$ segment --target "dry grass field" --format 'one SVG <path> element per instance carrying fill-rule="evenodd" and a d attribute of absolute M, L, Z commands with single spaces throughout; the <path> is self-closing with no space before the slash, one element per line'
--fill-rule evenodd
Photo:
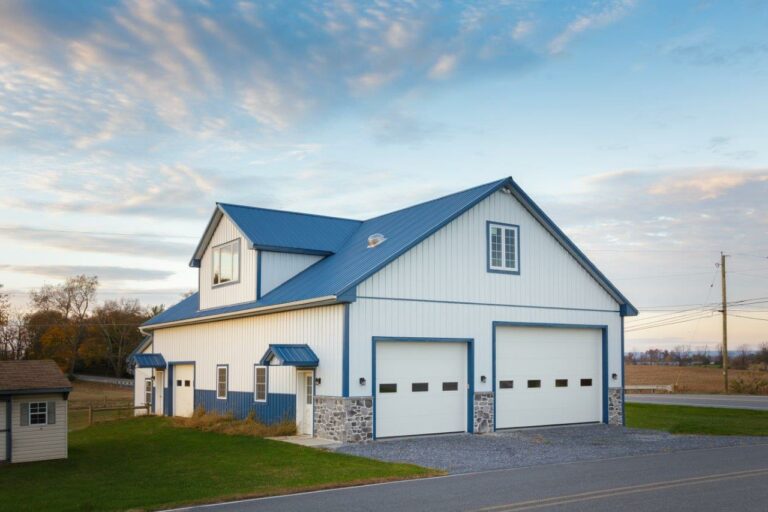
<path fill-rule="evenodd" d="M 72 391 L 69 396 L 69 430 L 77 430 L 88 426 L 88 407 L 93 407 L 95 411 L 100 408 L 127 407 L 133 406 L 133 388 L 92 382 L 74 381 Z M 134 416 L 132 409 L 124 411 L 111 411 L 95 412 L 93 416 L 94 423 Z"/>
<path fill-rule="evenodd" d="M 723 378 L 721 369 L 712 367 L 679 367 L 645 366 L 626 365 L 626 385 L 675 385 L 677 393 L 723 393 Z M 732 381 L 738 378 L 746 380 L 757 379 L 768 379 L 768 372 L 740 370 L 730 369 L 728 379 Z"/>

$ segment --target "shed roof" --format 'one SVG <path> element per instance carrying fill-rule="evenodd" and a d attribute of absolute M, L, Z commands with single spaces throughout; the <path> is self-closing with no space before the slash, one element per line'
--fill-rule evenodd
<path fill-rule="evenodd" d="M 279 360 L 279 365 L 286 366 L 309 367 L 317 367 L 319 363 L 319 359 L 309 346 L 305 344 L 271 344 L 261 359 L 260 364 L 265 365 L 271 364 L 275 357 Z"/>
<path fill-rule="evenodd" d="M 631 316 L 637 314 L 637 310 L 619 291 L 511 178 L 505 178 L 360 222 L 341 219 L 344 232 L 334 239 L 333 253 L 282 284 L 256 301 L 203 310 L 199 310 L 199 291 L 145 323 L 144 327 L 189 320 L 195 320 L 329 297 L 341 302 L 349 302 L 348 296 L 358 284 L 493 193 L 503 188 L 519 201 L 528 211 L 620 305 L 622 315 Z M 293 232 L 292 237 L 313 239 L 311 233 L 297 224 L 288 223 L 288 217 L 282 217 L 283 228 Z M 367 248 L 368 237 L 376 233 L 382 233 L 387 239 L 372 249 Z M 240 223 L 245 223 L 242 211 L 231 219 L 245 231 Z M 253 217 L 246 224 L 251 231 L 257 230 L 258 221 Z M 342 234 L 346 237 L 340 244 Z"/>
<path fill-rule="evenodd" d="M 71 391 L 71 384 L 53 360 L 22 360 L 20 361 L 0 361 L 0 394 L 12 394 L 36 391 Z"/>
<path fill-rule="evenodd" d="M 133 358 L 138 368 L 144 368 L 165 369 L 167 365 L 164 358 L 161 354 L 151 353 L 149 354 L 134 354 Z"/>

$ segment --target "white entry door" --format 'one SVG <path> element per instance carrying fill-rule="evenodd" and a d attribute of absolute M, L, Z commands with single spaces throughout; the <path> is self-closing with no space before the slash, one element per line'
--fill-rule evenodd
<path fill-rule="evenodd" d="M 173 378 L 173 415 L 187 417 L 191 417 L 194 411 L 194 365 L 174 365 Z"/>
<path fill-rule="evenodd" d="M 298 434 L 313 435 L 313 401 L 314 381 L 313 372 L 309 371 L 297 371 L 297 405 L 296 410 L 297 428 Z"/>
<path fill-rule="evenodd" d="M 467 431 L 467 344 L 458 342 L 387 342 L 376 343 L 376 437 L 385 437 Z"/>
<path fill-rule="evenodd" d="M 496 428 L 507 428 L 592 422 L 602 421 L 602 331 L 597 329 L 504 326 L 496 329 Z"/>
<path fill-rule="evenodd" d="M 155 375 L 155 402 L 153 405 L 154 410 L 154 414 L 160 415 L 164 415 L 164 371 L 156 370 Z"/>

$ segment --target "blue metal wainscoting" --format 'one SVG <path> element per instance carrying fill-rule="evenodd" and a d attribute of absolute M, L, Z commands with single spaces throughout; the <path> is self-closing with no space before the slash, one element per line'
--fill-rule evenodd
<path fill-rule="evenodd" d="M 217 399 L 215 390 L 204 390 L 196 389 L 194 399 L 195 407 L 203 407 L 206 412 L 216 412 L 222 414 L 232 413 L 236 419 L 246 418 L 252 411 L 255 415 L 255 419 L 265 424 L 271 424 L 286 421 L 295 422 L 296 414 L 296 395 L 292 394 L 268 393 L 267 402 L 254 402 L 254 394 L 250 392 L 243 392 L 229 391 L 226 399 Z"/>

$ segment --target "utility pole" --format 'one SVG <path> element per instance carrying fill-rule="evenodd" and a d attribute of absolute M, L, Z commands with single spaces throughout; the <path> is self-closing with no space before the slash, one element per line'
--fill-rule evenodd
<path fill-rule="evenodd" d="M 727 305 L 726 282 L 726 255 L 721 251 L 721 259 L 720 263 L 721 273 L 722 303 L 722 366 L 724 382 L 724 393 L 728 394 L 729 390 L 728 379 L 728 350 L 727 343 L 728 339 L 727 334 Z"/>

